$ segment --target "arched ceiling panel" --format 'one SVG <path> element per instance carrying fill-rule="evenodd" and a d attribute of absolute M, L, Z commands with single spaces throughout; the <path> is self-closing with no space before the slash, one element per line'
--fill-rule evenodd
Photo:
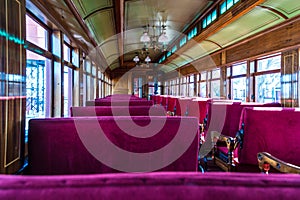
<path fill-rule="evenodd" d="M 113 59 L 112 61 L 112 55 L 116 56 L 114 57 L 119 57 L 118 43 L 117 40 L 110 40 L 108 41 L 107 41 L 101 45 L 99 47 L 104 57 L 107 61 L 107 64 L 109 65 L 115 60 Z"/>
<path fill-rule="evenodd" d="M 195 60 L 207 55 L 210 54 L 210 53 L 220 49 L 220 48 L 217 44 L 207 41 L 203 41 L 200 43 L 198 43 L 194 46 L 188 50 L 183 53 L 186 55 L 187 55 Z"/>
<path fill-rule="evenodd" d="M 300 1 L 298 0 L 267 0 L 267 1 L 261 4 L 261 5 L 272 8 L 280 12 L 290 18 L 291 18 L 300 14 Z"/>
<path fill-rule="evenodd" d="M 178 66 L 172 63 L 167 63 L 169 64 L 164 65 L 163 64 L 160 68 L 160 70 L 166 73 L 176 70 L 178 67 Z"/>
<path fill-rule="evenodd" d="M 194 60 L 188 56 L 187 56 L 183 54 L 180 54 L 182 55 L 178 55 L 180 56 L 176 58 L 177 59 L 172 60 L 172 64 L 173 62 L 176 66 L 180 67 L 187 64 L 192 62 Z"/>
<path fill-rule="evenodd" d="M 107 7 L 112 7 L 113 5 L 113 4 L 112 0 L 72 0 L 78 11 L 82 17 L 83 18 L 84 18 L 90 14 L 98 10 L 100 10 Z"/>
<path fill-rule="evenodd" d="M 109 66 L 111 70 L 113 70 L 119 68 L 120 66 L 118 62 L 116 62 L 114 63 Z"/>
<path fill-rule="evenodd" d="M 86 18 L 86 22 L 89 28 L 96 39 L 97 43 L 100 44 L 107 39 L 115 35 L 115 25 L 113 9 L 107 9 L 90 16 L 87 20 Z"/>

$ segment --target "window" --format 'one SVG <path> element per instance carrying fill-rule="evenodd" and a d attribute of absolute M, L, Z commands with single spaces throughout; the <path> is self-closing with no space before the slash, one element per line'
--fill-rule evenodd
<path fill-rule="evenodd" d="M 30 42 L 43 49 L 47 50 L 48 48 L 48 31 L 40 25 L 27 15 L 26 16 L 26 40 Z"/>
<path fill-rule="evenodd" d="M 166 56 L 164 55 L 160 58 L 159 63 L 162 63 L 166 58 Z"/>
<path fill-rule="evenodd" d="M 200 77 L 200 87 L 199 85 L 200 89 L 199 96 L 202 97 L 207 97 L 207 93 L 206 90 L 207 92 L 206 86 L 207 88 L 207 72 L 205 71 L 206 72 L 201 72 Z"/>
<path fill-rule="evenodd" d="M 257 92 L 256 93 L 256 101 L 259 102 L 263 103 L 276 102 L 280 102 L 281 95 L 280 93 L 280 89 L 281 85 L 280 82 L 280 73 L 272 73 L 270 74 L 260 75 L 255 77 L 255 87 Z"/>
<path fill-rule="evenodd" d="M 202 21 L 202 27 L 203 29 L 207 27 L 209 25 L 214 21 L 217 19 L 217 10 L 215 9 L 205 17 L 204 18 Z"/>
<path fill-rule="evenodd" d="M 71 52 L 70 48 L 65 44 L 64 45 L 64 53 L 63 51 L 64 55 L 64 60 L 68 62 L 70 62 Z"/>
<path fill-rule="evenodd" d="M 234 65 L 232 67 L 232 76 L 240 75 L 248 73 L 247 72 L 247 63 L 242 63 Z"/>
<path fill-rule="evenodd" d="M 26 52 L 27 56 L 26 65 L 26 126 L 25 130 L 26 134 L 25 136 L 25 140 L 27 143 L 28 133 L 28 121 L 33 118 L 39 118 L 50 117 L 50 113 L 51 81 L 51 61 L 46 58 L 27 50 Z"/>
<path fill-rule="evenodd" d="M 233 77 L 231 86 L 232 88 L 231 87 L 232 99 L 234 100 L 240 100 L 245 102 L 246 100 L 246 93 L 247 89 L 246 82 L 246 77 L 241 77 L 239 78 L 234 78 Z"/>
<path fill-rule="evenodd" d="M 69 112 L 70 108 L 72 105 L 72 69 L 66 66 L 64 66 L 64 87 L 63 85 L 64 92 L 63 97 L 64 95 L 64 111 L 63 113 L 64 117 L 68 117 L 69 116 Z"/>
<path fill-rule="evenodd" d="M 212 80 L 211 83 L 211 98 L 219 98 L 220 96 L 220 80 Z"/>
<path fill-rule="evenodd" d="M 281 55 L 277 55 L 279 56 L 271 57 L 266 59 L 258 60 L 257 65 L 257 71 L 259 72 L 271 70 L 278 69 L 282 68 L 281 67 Z"/>
<path fill-rule="evenodd" d="M 278 102 L 280 103 L 281 96 L 285 94 L 281 94 L 281 75 L 280 71 L 281 67 L 281 55 L 270 55 L 272 56 L 262 58 L 257 60 L 257 70 L 258 74 L 254 73 L 255 85 L 255 98 L 257 102 L 265 103 L 272 102 Z M 284 88 L 283 91 L 285 91 Z"/>
<path fill-rule="evenodd" d="M 220 14 L 221 14 L 225 13 L 227 9 L 226 8 L 226 2 L 225 0 L 222 4 L 221 2 L 220 9 Z"/>
<path fill-rule="evenodd" d="M 52 50 L 53 54 L 60 58 L 61 56 L 61 50 L 60 45 L 57 44 L 60 44 L 60 32 L 57 31 L 53 33 L 52 36 Z"/>
<path fill-rule="evenodd" d="M 220 14 L 223 14 L 224 13 L 232 7 L 241 0 L 226 0 L 220 4 Z"/>
<path fill-rule="evenodd" d="M 169 51 L 168 51 L 166 55 L 167 57 L 171 56 L 171 53 L 173 52 Z"/>
<path fill-rule="evenodd" d="M 188 86 L 188 96 L 192 97 L 195 96 L 195 92 L 194 89 L 195 91 L 194 82 L 194 75 L 192 75 L 187 78 L 189 79 Z"/>
<path fill-rule="evenodd" d="M 178 46 L 174 45 L 171 51 L 173 53 L 177 51 L 177 47 Z"/>
<path fill-rule="evenodd" d="M 188 34 L 188 40 L 189 40 L 191 39 L 197 35 L 197 27 L 194 27 Z"/>
<path fill-rule="evenodd" d="M 209 77 L 208 75 L 208 80 L 211 82 L 210 95 L 211 98 L 219 98 L 220 96 L 220 69 L 216 69 L 214 70 L 210 72 L 212 73 L 208 73 Z"/>
<path fill-rule="evenodd" d="M 73 49 L 72 54 L 72 63 L 74 66 L 79 67 L 79 50 L 77 49 Z"/>
<path fill-rule="evenodd" d="M 212 73 L 212 79 L 220 78 L 220 69 L 215 69 L 217 70 L 213 70 Z"/>
<path fill-rule="evenodd" d="M 180 41 L 179 47 L 180 46 L 181 47 L 185 44 L 186 44 L 187 41 L 185 35 Z"/>

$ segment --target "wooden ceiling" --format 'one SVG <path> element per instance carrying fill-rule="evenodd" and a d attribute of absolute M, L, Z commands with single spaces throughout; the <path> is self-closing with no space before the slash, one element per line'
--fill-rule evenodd
<path fill-rule="evenodd" d="M 190 25 L 209 9 L 213 5 L 221 1 L 215 0 L 122 0 L 118 1 L 106 0 L 27 0 L 35 5 L 48 16 L 53 16 L 50 20 L 54 19 L 60 24 L 63 31 L 67 31 L 70 38 L 75 41 L 83 47 L 87 54 L 96 59 L 103 69 L 109 68 L 111 70 L 125 69 L 125 71 L 136 65 L 132 60 L 136 52 L 140 52 L 144 45 L 140 40 L 141 36 L 148 24 L 150 33 L 157 32 L 162 24 L 166 25 L 166 32 L 170 40 L 169 44 L 172 44 L 180 35 L 185 34 Z M 241 0 L 240 4 L 232 12 L 228 12 L 218 19 L 216 23 L 202 32 L 181 49 L 167 59 L 163 66 L 160 68 L 162 72 L 168 73 L 211 53 L 227 47 L 252 35 L 290 19 L 299 16 L 300 12 L 300 1 L 296 0 Z M 160 50 L 149 49 L 150 56 L 152 60 L 157 62 L 162 53 Z"/>

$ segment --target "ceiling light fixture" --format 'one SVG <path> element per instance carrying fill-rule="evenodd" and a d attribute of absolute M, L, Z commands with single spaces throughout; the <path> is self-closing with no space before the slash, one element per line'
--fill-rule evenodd
<path fill-rule="evenodd" d="M 151 57 L 150 59 L 149 52 L 147 50 L 143 49 L 143 51 L 139 54 L 138 52 L 134 53 L 136 54 L 134 58 L 133 57 L 133 61 L 137 64 L 136 65 L 144 66 L 143 63 L 146 64 L 147 67 L 149 67 L 149 63 L 151 62 Z"/>
<path fill-rule="evenodd" d="M 144 48 L 152 48 L 155 50 L 157 50 L 166 51 L 167 45 L 168 41 L 169 43 L 169 38 L 166 33 L 166 25 L 156 26 L 155 25 L 151 26 L 148 24 L 149 25 L 145 26 L 145 29 L 141 37 L 140 36 L 140 41 L 144 43 Z"/>

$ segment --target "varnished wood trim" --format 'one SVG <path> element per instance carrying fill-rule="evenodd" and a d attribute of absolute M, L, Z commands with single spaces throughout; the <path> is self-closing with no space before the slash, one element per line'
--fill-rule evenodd
<path fill-rule="evenodd" d="M 96 15 L 95 14 L 104 10 L 109 10 L 115 7 L 111 6 L 106 6 L 108 7 L 99 8 L 86 15 L 87 16 L 83 17 L 83 20 L 88 20 L 86 19 L 92 16 L 92 15 Z"/>
<path fill-rule="evenodd" d="M 262 5 L 258 5 L 258 7 L 260 7 L 264 9 L 266 9 L 280 16 L 285 19 L 289 19 L 286 15 L 279 11 L 273 8 L 266 6 Z"/>
<path fill-rule="evenodd" d="M 221 49 L 223 48 L 221 45 L 216 42 L 215 42 L 211 40 L 206 39 L 203 41 L 206 41 L 212 43 L 216 45 Z"/>

